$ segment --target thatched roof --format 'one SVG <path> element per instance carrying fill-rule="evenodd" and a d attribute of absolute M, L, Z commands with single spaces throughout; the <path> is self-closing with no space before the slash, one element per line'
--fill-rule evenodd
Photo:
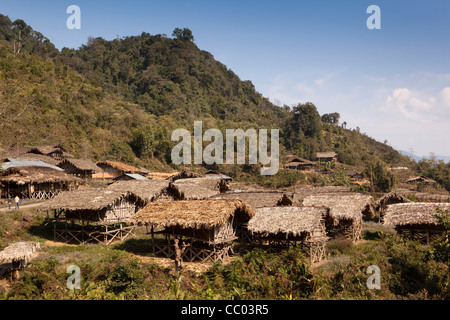
<path fill-rule="evenodd" d="M 125 164 L 121 162 L 105 160 L 101 161 L 98 161 L 96 164 L 101 167 L 102 166 L 109 166 L 119 170 L 121 170 L 128 173 L 133 173 L 139 171 L 139 169 L 133 166 Z"/>
<path fill-rule="evenodd" d="M 52 168 L 46 167 L 23 167 L 13 167 L 1 172 L 0 173 L 0 182 L 7 182 L 14 183 L 18 185 L 24 185 L 28 183 L 40 184 L 41 183 L 66 183 L 80 181 L 82 180 L 65 172 L 56 170 Z"/>
<path fill-rule="evenodd" d="M 130 196 L 130 193 L 122 191 L 117 191 L 105 189 L 85 189 L 81 190 L 65 191 L 60 193 L 53 198 L 43 204 L 39 209 L 46 210 L 60 209 L 73 210 L 90 210 L 95 211 L 103 209 L 113 204 L 120 199 Z"/>
<path fill-rule="evenodd" d="M 372 200 L 372 196 L 355 193 L 324 193 L 322 194 L 312 195 L 305 198 L 303 202 L 303 206 L 317 206 L 330 208 L 330 216 L 335 219 L 340 220 L 350 220 L 357 221 L 362 219 L 362 214 L 369 215 L 373 215 Z"/>
<path fill-rule="evenodd" d="M 313 195 L 319 194 L 340 193 L 346 193 L 351 192 L 352 188 L 353 187 L 341 186 L 324 186 L 322 187 L 299 187 L 294 190 L 293 201 L 294 205 L 300 205 L 306 197 Z"/>
<path fill-rule="evenodd" d="M 417 177 L 412 177 L 406 180 L 407 183 L 414 182 L 419 182 L 434 183 L 435 181 L 425 176 L 415 176 Z"/>
<path fill-rule="evenodd" d="M 36 253 L 36 251 L 40 249 L 40 242 L 18 242 L 10 245 L 3 250 L 0 254 L 0 262 L 6 263 L 20 260 L 24 260 L 28 261 L 32 259 Z"/>
<path fill-rule="evenodd" d="M 214 195 L 218 194 L 221 192 L 229 190 L 227 183 L 223 179 L 215 177 L 205 177 L 201 178 L 179 179 L 170 183 L 170 189 L 175 195 L 177 199 L 186 200 L 198 200 L 207 199 Z"/>
<path fill-rule="evenodd" d="M 413 202 L 409 203 L 401 203 L 389 205 L 386 211 L 384 219 L 384 224 L 389 225 L 397 226 L 414 225 L 437 225 L 438 223 L 437 219 L 433 215 L 439 214 L 438 213 L 435 208 L 439 208 L 442 210 L 450 210 L 450 203 L 424 203 Z"/>
<path fill-rule="evenodd" d="M 59 162 L 58 166 L 60 166 L 65 163 L 68 163 L 77 169 L 83 171 L 90 171 L 94 173 L 102 172 L 103 170 L 90 160 L 88 159 L 65 159 L 60 162 Z"/>
<path fill-rule="evenodd" d="M 116 182 L 108 186 L 107 189 L 109 190 L 125 192 L 129 192 L 135 195 L 147 203 L 155 200 L 159 198 L 167 189 L 169 185 L 169 181 L 153 179 L 155 180 L 142 180 L 120 181 Z"/>
<path fill-rule="evenodd" d="M 402 203 L 407 203 L 411 202 L 410 200 L 399 194 L 395 192 L 391 192 L 387 194 L 386 194 L 377 200 L 374 204 L 374 208 L 379 211 L 384 212 L 387 208 L 387 206 L 391 204 Z"/>
<path fill-rule="evenodd" d="M 255 213 L 252 208 L 242 201 L 238 200 L 195 200 L 193 201 L 179 201 L 153 202 L 149 204 L 144 208 L 136 213 L 130 220 L 131 223 L 152 225 L 166 228 L 177 226 L 182 228 L 201 229 L 210 229 L 216 226 L 221 225 L 228 221 L 234 215 L 234 221 L 243 223 L 248 222 Z"/>
<path fill-rule="evenodd" d="M 12 148 L 5 150 L 0 153 L 0 158 L 15 158 L 20 156 L 29 152 L 34 148 L 29 146 L 28 146 L 24 146 L 22 147 L 18 147 Z"/>
<path fill-rule="evenodd" d="M 290 196 L 285 191 L 279 190 L 262 190 L 252 189 L 250 190 L 239 190 L 227 192 L 215 195 L 209 198 L 212 199 L 216 199 L 231 200 L 238 199 L 244 201 L 248 204 L 254 209 L 258 208 L 267 207 L 275 207 L 279 205 L 292 205 L 292 200 L 289 201 Z"/>
<path fill-rule="evenodd" d="M 189 172 L 186 170 L 182 170 L 182 171 L 171 176 L 166 179 L 172 182 L 173 182 L 180 179 L 199 178 L 203 176 L 202 175 L 194 172 Z"/>
<path fill-rule="evenodd" d="M 320 229 L 322 220 L 326 215 L 329 210 L 325 208 L 309 207 L 268 207 L 257 209 L 254 217 L 249 221 L 248 226 L 249 231 L 263 235 L 263 236 L 274 235 L 281 233 L 294 236 L 298 236 L 302 233 L 310 233 L 316 230 Z"/>

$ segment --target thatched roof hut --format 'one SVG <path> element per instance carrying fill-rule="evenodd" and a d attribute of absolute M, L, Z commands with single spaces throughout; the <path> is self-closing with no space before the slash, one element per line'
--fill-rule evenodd
<path fill-rule="evenodd" d="M 61 168 L 67 172 L 81 178 L 92 178 L 92 174 L 104 171 L 89 159 L 63 159 L 57 166 Z"/>
<path fill-rule="evenodd" d="M 21 167 L 13 167 L 1 172 L 0 173 L 0 183 L 14 183 L 18 185 L 23 185 L 31 183 L 33 184 L 54 183 L 62 183 L 75 182 L 80 181 L 80 179 L 64 172 L 47 167 L 28 167 L 25 166 Z"/>
<path fill-rule="evenodd" d="M 268 242 L 270 251 L 274 246 L 279 247 L 280 245 L 284 247 L 297 244 L 298 242 L 309 247 L 309 255 L 311 264 L 320 261 L 325 258 L 326 242 L 327 241 L 325 220 L 330 210 L 326 208 L 310 207 L 267 207 L 257 209 L 254 217 L 248 222 L 248 230 L 252 233 L 256 240 Z"/>
<path fill-rule="evenodd" d="M 144 201 L 133 194 L 129 192 L 109 190 L 107 189 L 85 189 L 66 192 L 61 193 L 41 206 L 40 210 L 47 211 L 48 220 L 54 222 L 54 241 L 61 240 L 65 242 L 73 242 L 81 244 L 88 242 L 102 242 L 109 245 L 113 240 L 123 240 L 133 233 L 134 226 L 124 226 L 135 213 L 137 207 L 144 205 Z M 52 210 L 53 212 L 53 217 L 49 217 Z M 61 224 L 66 225 L 61 228 Z"/>
<path fill-rule="evenodd" d="M 232 241 L 237 239 L 236 230 L 238 226 L 247 223 L 254 214 L 253 209 L 245 203 L 239 200 L 194 200 L 192 201 L 178 201 L 152 202 L 130 219 L 130 222 L 136 225 L 144 225 L 151 227 L 152 243 L 152 248 L 155 255 L 161 253 L 168 257 L 175 257 L 176 261 L 184 259 L 191 261 L 198 259 L 203 260 L 222 260 L 227 258 L 232 247 Z M 189 245 L 183 253 L 179 252 L 176 238 L 171 245 L 171 237 L 185 237 L 189 239 Z M 154 233 L 164 233 L 167 241 L 156 242 Z M 156 228 L 163 228 L 163 231 L 154 232 Z"/>
<path fill-rule="evenodd" d="M 60 191 L 73 189 L 77 183 L 82 180 L 63 171 L 56 170 L 48 167 L 13 167 L 1 172 L 0 173 L 0 183 L 3 187 L 2 193 L 6 196 L 21 195 L 21 197 L 36 199 L 43 199 L 50 198 Z"/>
<path fill-rule="evenodd" d="M 214 195 L 209 198 L 212 199 L 232 200 L 236 199 L 241 200 L 247 203 L 254 209 L 265 207 L 269 207 L 284 206 L 292 205 L 292 195 L 282 190 L 251 189 L 249 190 L 239 190 L 231 191 Z"/>
<path fill-rule="evenodd" d="M 377 200 L 374 204 L 374 209 L 380 212 L 380 214 L 384 214 L 388 206 L 389 205 L 399 203 L 410 203 L 411 201 L 403 196 L 395 192 L 391 192 L 386 194 Z"/>
<path fill-rule="evenodd" d="M 384 224 L 394 226 L 398 233 L 411 239 L 412 240 L 417 240 L 424 244 L 428 244 L 436 238 L 440 234 L 445 231 L 442 225 L 440 225 L 437 218 L 435 217 L 441 215 L 437 210 L 437 208 L 450 211 L 450 203 L 424 203 L 413 202 L 409 203 L 401 203 L 388 205 L 384 219 Z"/>
<path fill-rule="evenodd" d="M 17 261 L 30 261 L 36 254 L 36 253 L 40 248 L 40 242 L 34 242 L 28 241 L 30 242 L 17 242 L 10 245 L 5 248 L 0 254 L 0 262 L 5 263 L 11 263 Z"/>
<path fill-rule="evenodd" d="M 425 176 L 415 176 L 417 177 L 412 177 L 406 180 L 407 183 L 414 183 L 418 182 L 431 183 L 435 183 L 435 181 Z"/>
<path fill-rule="evenodd" d="M 436 208 L 443 210 L 450 210 L 450 203 L 427 203 L 412 202 L 408 203 L 401 203 L 388 205 L 384 219 L 384 224 L 388 225 L 392 225 L 396 227 L 409 226 L 438 226 L 438 220 L 433 216 L 438 214 Z"/>
<path fill-rule="evenodd" d="M 210 198 L 212 196 L 229 190 L 229 186 L 223 179 L 214 177 L 204 177 L 202 178 L 178 179 L 173 182 L 171 182 L 169 188 L 174 195 L 176 199 L 183 200 L 202 200 Z"/>
<path fill-rule="evenodd" d="M 289 156 L 287 157 L 286 158 L 286 162 L 284 165 L 285 168 L 290 169 L 303 170 L 310 169 L 316 166 L 317 164 L 318 163 L 302 158 L 293 156 Z"/>
<path fill-rule="evenodd" d="M 294 190 L 293 199 L 293 205 L 301 205 L 306 197 L 313 195 L 322 194 L 331 194 L 336 193 L 334 194 L 347 193 L 352 192 L 352 187 L 348 186 L 325 186 L 321 187 L 299 187 Z"/>
<path fill-rule="evenodd" d="M 151 180 L 141 180 L 119 181 L 111 184 L 106 188 L 109 190 L 125 192 L 129 192 L 144 200 L 145 204 L 150 202 L 155 201 L 161 197 L 167 190 L 169 186 L 169 182 L 164 180 L 153 179 Z"/>
<path fill-rule="evenodd" d="M 330 216 L 337 220 L 345 220 L 360 221 L 363 215 L 369 216 L 373 216 L 372 197 L 373 196 L 356 193 L 347 193 L 325 193 L 309 196 L 304 199 L 303 204 L 305 206 L 317 206 L 330 208 Z"/>
<path fill-rule="evenodd" d="M 186 170 L 182 170 L 182 171 L 168 177 L 167 180 L 173 182 L 180 179 L 201 178 L 202 176 L 203 175 L 194 172 L 190 172 Z"/>
<path fill-rule="evenodd" d="M 125 173 L 134 173 L 139 171 L 139 169 L 135 167 L 121 162 L 116 161 L 102 160 L 104 161 L 99 161 L 95 164 L 103 170 L 103 172 L 99 173 L 93 175 L 93 178 L 109 179 L 113 179 L 124 174 Z"/>
<path fill-rule="evenodd" d="M 281 234 L 284 238 L 293 237 L 307 236 L 320 237 L 325 237 L 322 227 L 324 219 L 328 212 L 328 209 L 316 207 L 268 207 L 264 208 L 258 208 L 254 217 L 248 222 L 248 230 L 263 236 L 276 236 Z"/>
<path fill-rule="evenodd" d="M 336 161 L 337 159 L 337 154 L 334 152 L 317 152 L 316 154 L 316 158 L 321 161 Z"/>
<path fill-rule="evenodd" d="M 41 209 L 43 210 L 64 209 L 70 211 L 98 211 L 109 208 L 116 202 L 125 198 L 128 198 L 130 192 L 122 191 L 117 191 L 99 188 L 93 188 L 91 189 L 85 189 L 68 191 L 62 192 L 50 200 L 42 204 Z"/>
<path fill-rule="evenodd" d="M 193 201 L 181 201 L 159 202 L 153 202 L 149 204 L 144 208 L 136 213 L 130 222 L 143 225 L 153 225 L 166 228 L 171 227 L 178 226 L 182 228 L 204 229 L 210 229 L 215 227 L 224 223 L 234 216 L 234 222 L 248 222 L 255 213 L 253 209 L 244 202 L 239 200 L 195 200 Z"/>
<path fill-rule="evenodd" d="M 352 241 L 356 241 L 360 239 L 362 235 L 362 219 L 363 215 L 367 217 L 374 217 L 374 213 L 372 205 L 372 196 L 349 192 L 347 193 L 325 193 L 309 196 L 304 199 L 303 204 L 305 206 L 318 206 L 328 208 L 330 209 L 329 216 L 329 222 L 327 224 L 328 233 L 331 235 L 342 235 L 352 239 Z"/>

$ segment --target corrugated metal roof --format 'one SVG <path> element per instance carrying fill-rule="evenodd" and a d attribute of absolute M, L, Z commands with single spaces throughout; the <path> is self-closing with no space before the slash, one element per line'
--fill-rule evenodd
<path fill-rule="evenodd" d="M 7 158 L 5 162 L 2 164 L 1 171 L 6 170 L 10 168 L 17 167 L 24 167 L 22 166 L 31 167 L 47 167 L 52 168 L 59 171 L 64 171 L 64 170 L 58 167 L 44 162 L 40 160 L 34 159 L 9 158 Z"/>
<path fill-rule="evenodd" d="M 134 174 L 126 173 L 125 175 L 132 178 L 136 180 L 148 180 L 147 178 L 139 174 Z"/>

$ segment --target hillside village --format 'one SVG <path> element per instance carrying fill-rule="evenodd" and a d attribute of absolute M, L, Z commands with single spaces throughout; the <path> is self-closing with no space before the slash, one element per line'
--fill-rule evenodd
<path fill-rule="evenodd" d="M 21 20 L 13 21 L 0 14 L 0 257 L 0 299 L 78 299 L 82 300 L 143 299 L 249 299 L 448 299 L 450 295 L 449 249 L 450 165 L 432 158 L 415 161 L 401 154 L 386 142 L 380 143 L 357 128 L 349 128 L 337 112 L 320 115 L 316 106 L 310 102 L 289 106 L 277 106 L 257 92 L 251 81 L 244 81 L 209 53 L 198 48 L 191 38 L 143 34 L 110 40 L 92 38 L 79 49 L 56 49 L 50 41 Z M 174 165 L 170 159 L 171 132 L 179 128 L 191 129 L 196 120 L 205 122 L 205 128 L 253 128 L 280 129 L 280 166 L 276 176 L 260 175 L 261 164 L 227 165 Z M 383 272 L 381 288 L 373 290 L 366 286 L 368 266 L 378 266 Z M 75 266 L 82 274 L 81 286 L 75 290 L 66 284 L 68 270 Z"/>
<path fill-rule="evenodd" d="M 296 185 L 290 188 L 279 189 L 259 188 L 236 188 L 231 177 L 211 170 L 201 173 L 184 170 L 177 172 L 154 172 L 115 161 L 92 161 L 88 159 L 75 159 L 58 144 L 11 149 L 4 154 L 0 179 L 2 202 L 11 210 L 20 210 L 20 206 L 37 202 L 36 209 L 46 215 L 46 223 L 54 225 L 52 241 L 81 245 L 90 243 L 108 245 L 132 238 L 138 228 L 145 228 L 145 233 L 151 243 L 149 250 L 154 256 L 173 259 L 181 270 L 182 261 L 193 262 L 228 261 L 236 243 L 243 243 L 261 246 L 270 252 L 300 246 L 307 249 L 308 262 L 313 265 L 327 259 L 326 242 L 334 238 L 344 238 L 354 243 L 362 240 L 363 221 L 375 221 L 380 224 L 389 224 L 401 235 L 428 245 L 444 231 L 434 217 L 435 209 L 448 210 L 450 206 L 449 197 L 441 194 L 423 198 L 421 202 L 410 201 L 407 190 L 402 193 L 377 193 L 357 192 L 359 186 L 369 181 L 359 172 L 348 172 L 352 184 L 348 186 L 328 186 Z M 325 167 L 338 163 L 338 156 L 335 152 L 317 153 L 317 161 L 310 161 L 296 156 L 287 156 L 282 166 L 289 170 L 320 171 Z M 14 273 L 29 262 L 14 255 L 10 262 Z M 405 180 L 405 184 L 423 181 L 426 177 L 413 177 Z M 20 199 L 17 208 L 14 200 L 16 196 Z"/>

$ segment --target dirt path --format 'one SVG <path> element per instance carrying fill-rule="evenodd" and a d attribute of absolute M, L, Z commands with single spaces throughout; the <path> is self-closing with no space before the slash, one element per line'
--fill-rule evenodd
<path fill-rule="evenodd" d="M 19 210 L 28 208 L 37 207 L 43 204 L 41 203 L 43 202 L 38 202 L 40 203 L 34 203 L 22 205 L 20 205 Z M 14 207 L 14 204 L 12 204 L 10 210 L 8 207 L 2 208 L 0 208 L 0 212 L 16 210 Z"/>

